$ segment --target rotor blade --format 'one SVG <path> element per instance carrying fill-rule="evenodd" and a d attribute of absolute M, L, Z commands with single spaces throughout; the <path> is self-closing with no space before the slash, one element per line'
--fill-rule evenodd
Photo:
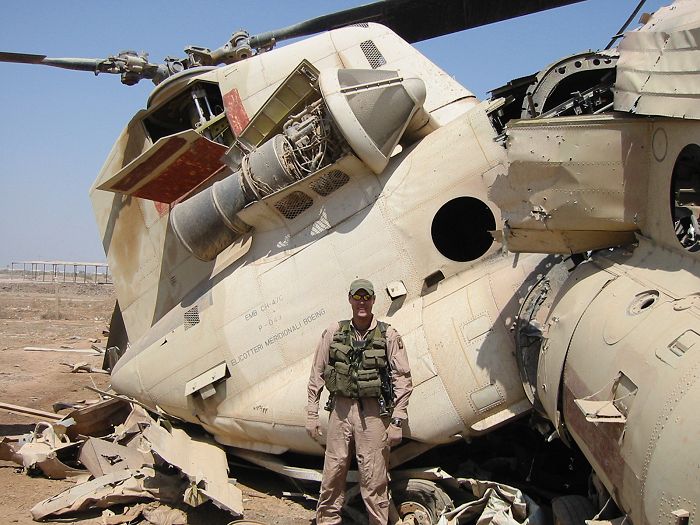
<path fill-rule="evenodd" d="M 250 38 L 250 47 L 260 47 L 269 44 L 273 39 L 277 41 L 308 35 L 349 25 L 366 22 L 381 22 L 387 15 L 390 10 L 395 8 L 395 4 L 409 3 L 404 0 L 383 0 L 377 2 L 343 10 L 314 18 L 276 30 L 255 35 Z"/>
<path fill-rule="evenodd" d="M 579 2 L 585 0 L 383 0 L 318 17 L 274 31 L 263 33 L 250 38 L 251 47 L 263 47 L 269 44 L 273 39 L 277 41 L 316 33 L 363 22 L 376 22 L 386 25 L 408 42 L 415 42 L 487 24 Z"/>
<path fill-rule="evenodd" d="M 98 66 L 104 60 L 95 59 L 73 58 L 49 58 L 44 55 L 27 54 L 3 52 L 0 52 L 0 62 L 20 63 L 33 64 L 38 64 L 74 70 L 95 72 Z"/>
<path fill-rule="evenodd" d="M 41 63 L 42 60 L 46 58 L 46 55 L 26 54 L 15 53 L 5 52 L 0 52 L 0 62 L 19 63 Z"/>

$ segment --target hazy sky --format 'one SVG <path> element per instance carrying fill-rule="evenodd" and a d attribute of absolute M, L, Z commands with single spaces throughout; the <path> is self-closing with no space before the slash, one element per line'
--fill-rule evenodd
<path fill-rule="evenodd" d="M 117 75 L 102 75 L 18 64 L 0 64 L 0 248 L 0 268 L 13 261 L 38 260 L 105 261 L 87 192 L 120 131 L 138 109 L 142 108 L 153 85 L 146 80 L 133 87 L 122 86 Z M 166 56 L 183 56 L 186 45 L 218 48 L 233 32 L 244 27 L 252 34 L 283 26 L 335 10 L 361 4 L 362 0 L 247 1 L 239 0 L 185 2 L 160 0 L 138 1 L 27 1 L 9 0 L 3 3 L 3 15 L 0 19 L 0 51 L 42 54 L 54 57 L 102 58 L 126 49 L 149 52 L 151 62 L 159 62 Z M 589 0 L 579 4 L 434 39 L 417 45 L 418 49 L 482 99 L 487 91 L 520 76 L 536 72 L 556 59 L 575 52 L 604 47 L 636 6 L 639 0 Z M 647 0 L 643 11 L 651 12 L 668 1 Z"/>

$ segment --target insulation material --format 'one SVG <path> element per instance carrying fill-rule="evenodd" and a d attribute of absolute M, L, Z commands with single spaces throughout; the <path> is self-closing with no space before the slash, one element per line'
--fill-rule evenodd
<path fill-rule="evenodd" d="M 146 504 L 141 503 L 130 507 L 125 507 L 122 513 L 118 514 L 108 509 L 104 510 L 100 519 L 101 525 L 118 525 L 131 523 L 141 516 Z"/>
<path fill-rule="evenodd" d="M 116 514 L 110 510 L 103 511 L 101 521 L 101 525 L 118 525 L 131 523 L 141 516 L 147 521 L 139 522 L 143 524 L 147 523 L 154 525 L 187 525 L 187 516 L 182 510 L 163 505 L 156 502 L 138 504 L 131 507 L 126 507 L 121 514 Z"/>
<path fill-rule="evenodd" d="M 540 507 L 516 488 L 494 482 L 471 479 L 459 479 L 460 484 L 471 487 L 471 491 L 477 499 L 464 504 L 442 515 L 438 521 L 438 525 L 457 525 L 471 523 L 476 517 L 475 525 L 541 525 L 548 522 Z"/>
<path fill-rule="evenodd" d="M 620 58 L 617 65 L 614 109 L 645 115 L 657 115 L 696 119 L 700 118 L 700 19 L 695 1 L 681 0 L 670 6 L 658 10 L 641 30 L 626 34 L 619 47 Z"/>

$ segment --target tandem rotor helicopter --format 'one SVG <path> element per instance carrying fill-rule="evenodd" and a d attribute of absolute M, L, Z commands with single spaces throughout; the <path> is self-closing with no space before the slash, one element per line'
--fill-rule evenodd
<path fill-rule="evenodd" d="M 700 203 L 700 4 L 681 0 L 642 18 L 642 27 L 612 42 L 608 49 L 566 56 L 532 75 L 512 80 L 483 102 L 411 47 L 413 42 L 578 1 L 496 2 L 403 0 L 367 4 L 259 35 L 237 32 L 219 49 L 188 46 L 185 57 L 153 65 L 144 54 L 124 52 L 106 59 L 59 59 L 3 52 L 0 60 L 116 74 L 129 86 L 147 78 L 156 84 L 144 110 L 137 112 L 120 135 L 89 193 L 118 296 L 108 342 L 123 354 L 112 370 L 113 389 L 204 429 L 243 458 L 268 466 L 286 452 L 320 456 L 324 449 L 304 432 L 306 386 L 314 345 L 327 322 L 346 316 L 342 298 L 352 278 L 369 277 L 379 291 L 374 311 L 400 329 L 408 349 L 414 385 L 404 443 L 391 453 L 395 468 L 435 447 L 488 434 L 530 414 L 546 440 L 558 439 L 581 451 L 592 470 L 588 497 L 563 496 L 553 510 L 558 523 L 578 523 L 599 513 L 638 525 L 657 523 L 695 524 L 700 500 L 700 421 L 694 409 L 700 398 L 700 284 L 698 207 Z M 309 37 L 278 48 L 275 43 L 302 35 Z M 582 508 L 577 522 L 566 508 Z"/>

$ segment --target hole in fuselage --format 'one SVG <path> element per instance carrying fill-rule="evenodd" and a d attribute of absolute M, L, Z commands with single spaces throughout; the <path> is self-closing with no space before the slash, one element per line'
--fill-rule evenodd
<path fill-rule="evenodd" d="M 684 248 L 691 252 L 700 251 L 700 227 L 698 223 L 698 216 L 700 212 L 700 145 L 690 144 L 682 149 L 674 165 L 671 183 L 670 208 L 673 226 L 677 239 Z"/>
<path fill-rule="evenodd" d="M 493 238 L 489 232 L 495 230 L 496 226 L 495 217 L 487 205 L 481 200 L 471 197 L 458 197 L 444 204 L 436 214 L 432 222 L 431 231 L 432 240 L 440 253 L 449 259 L 461 262 L 471 261 L 477 259 L 486 253 L 493 243 Z"/>

